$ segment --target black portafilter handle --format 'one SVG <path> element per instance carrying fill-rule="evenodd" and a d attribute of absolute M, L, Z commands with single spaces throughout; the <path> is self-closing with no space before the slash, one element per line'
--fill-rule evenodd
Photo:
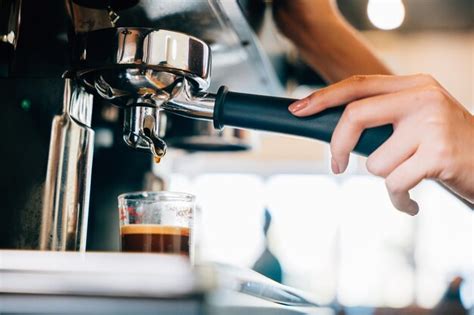
<path fill-rule="evenodd" d="M 293 99 L 249 94 L 233 92 L 228 91 L 227 87 L 222 86 L 217 93 L 213 119 L 215 128 L 221 129 L 225 126 L 274 132 L 290 135 L 300 136 L 330 142 L 334 130 L 337 124 L 340 119 L 345 107 L 341 106 L 325 110 L 317 114 L 307 117 L 296 117 L 288 111 L 288 106 L 297 100 Z M 392 135 L 393 129 L 392 125 L 385 125 L 364 130 L 353 152 L 368 156 L 374 151 Z"/>

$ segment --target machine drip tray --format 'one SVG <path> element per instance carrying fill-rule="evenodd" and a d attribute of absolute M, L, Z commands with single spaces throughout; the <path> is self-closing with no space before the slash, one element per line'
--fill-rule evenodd
<path fill-rule="evenodd" d="M 88 313 L 95 314 L 157 314 L 216 314 L 300 314 L 333 315 L 333 311 L 318 306 L 302 292 L 276 283 L 250 270 L 219 264 L 207 264 L 192 266 L 187 258 L 163 254 L 136 254 L 120 253 L 19 251 L 0 251 L 0 313 L 33 314 L 57 313 L 66 314 Z"/>

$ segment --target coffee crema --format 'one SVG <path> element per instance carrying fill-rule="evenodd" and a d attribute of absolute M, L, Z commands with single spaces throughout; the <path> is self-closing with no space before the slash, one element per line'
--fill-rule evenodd
<path fill-rule="evenodd" d="M 190 229 L 186 227 L 171 226 L 152 224 L 134 224 L 130 225 L 125 225 L 121 227 L 121 248 L 123 252 L 151 252 L 158 253 L 179 254 L 189 256 L 189 243 Z"/>

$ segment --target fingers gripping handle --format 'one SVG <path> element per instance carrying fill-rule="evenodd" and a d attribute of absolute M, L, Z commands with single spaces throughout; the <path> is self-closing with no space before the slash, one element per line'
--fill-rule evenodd
<path fill-rule="evenodd" d="M 229 91 L 223 86 L 219 90 L 217 94 L 213 120 L 214 120 L 214 126 L 219 129 L 225 126 L 274 132 L 305 137 L 330 142 L 334 130 L 344 110 L 343 106 L 329 109 L 315 115 L 307 117 L 296 117 L 288 111 L 288 106 L 296 100 L 292 99 L 239 93 Z M 361 136 L 359 141 L 354 150 L 354 152 L 367 156 L 377 149 L 380 145 L 388 139 L 393 132 L 392 124 L 378 127 L 366 129 Z"/>

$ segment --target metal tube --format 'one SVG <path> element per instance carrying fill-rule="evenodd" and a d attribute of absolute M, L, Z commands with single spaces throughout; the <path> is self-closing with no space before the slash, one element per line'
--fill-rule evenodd
<path fill-rule="evenodd" d="M 187 79 L 183 79 L 181 83 L 175 89 L 172 94 L 172 98 L 170 100 L 159 105 L 160 108 L 168 112 L 188 118 L 209 121 L 213 121 L 214 110 L 216 99 L 216 95 L 211 93 L 193 91 L 192 87 Z"/>
<path fill-rule="evenodd" d="M 40 237 L 40 249 L 45 250 L 68 251 L 85 251 L 86 241 L 90 186 L 93 150 L 94 132 L 90 129 L 93 97 L 73 80 L 66 79 L 64 91 L 64 102 L 63 113 L 54 118 L 52 128 L 42 213 L 42 223 Z"/>

